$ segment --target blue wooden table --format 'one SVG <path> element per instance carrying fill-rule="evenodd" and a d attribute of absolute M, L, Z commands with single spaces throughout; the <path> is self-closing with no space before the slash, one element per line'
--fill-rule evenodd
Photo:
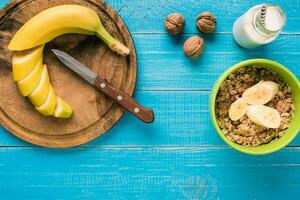
<path fill-rule="evenodd" d="M 289 146 L 273 154 L 262 156 L 253 156 L 240 153 L 227 146 L 219 137 L 212 126 L 209 115 L 209 95 L 214 82 L 222 72 L 235 63 L 251 58 L 268 58 L 284 64 L 300 78 L 300 0 L 277 0 L 271 1 L 280 5 L 287 14 L 287 24 L 279 38 L 271 44 L 254 50 L 245 50 L 236 45 L 232 36 L 232 25 L 235 19 L 252 6 L 263 2 L 258 0 L 237 0 L 223 1 L 207 0 L 203 1 L 191 0 L 182 1 L 146 0 L 108 0 L 109 4 L 114 7 L 123 18 L 132 34 L 137 49 L 139 69 L 135 97 L 145 105 L 152 107 L 156 114 L 156 122 L 150 125 L 143 124 L 127 113 L 115 127 L 101 137 L 85 145 L 75 148 L 54 150 L 38 147 L 21 141 L 0 127 L 0 199 L 68 199 L 88 200 L 105 199 L 251 199 L 300 199 L 300 137 L 296 138 Z M 218 19 L 217 33 L 205 37 L 206 43 L 205 51 L 199 59 L 191 60 L 185 57 L 182 52 L 182 44 L 189 36 L 199 34 L 196 30 L 194 24 L 197 13 L 208 10 L 212 11 Z M 186 30 L 181 36 L 172 37 L 165 33 L 163 23 L 164 19 L 170 12 L 180 12 L 186 17 Z M 0 7 L 4 6 L 9 0 L 0 0 Z"/>

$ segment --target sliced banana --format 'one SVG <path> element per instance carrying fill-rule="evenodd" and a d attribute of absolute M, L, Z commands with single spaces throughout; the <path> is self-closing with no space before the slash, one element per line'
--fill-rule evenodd
<path fill-rule="evenodd" d="M 23 79 L 17 82 L 18 86 L 18 87 L 20 91 L 23 96 L 27 96 L 31 94 L 35 89 L 38 85 L 40 81 L 42 74 L 43 68 L 42 59 L 41 57 L 39 61 L 36 65 L 32 72 L 27 76 Z"/>
<path fill-rule="evenodd" d="M 260 84 L 265 86 L 268 87 L 272 88 L 273 92 L 273 96 L 274 94 L 273 98 L 274 98 L 276 94 L 277 94 L 279 89 L 278 88 L 278 84 L 272 81 L 263 81 L 258 84 Z"/>
<path fill-rule="evenodd" d="M 67 118 L 71 117 L 72 113 L 73 112 L 71 107 L 66 103 L 65 104 L 64 100 L 57 96 L 57 101 L 55 110 L 53 116 L 59 118 Z"/>
<path fill-rule="evenodd" d="M 279 128 L 281 120 L 280 113 L 275 109 L 271 108 L 267 106 L 261 105 L 249 105 L 248 107 L 247 105 L 247 110 L 246 114 L 249 119 L 255 123 L 262 126 L 269 128 Z"/>
<path fill-rule="evenodd" d="M 15 81 L 19 81 L 23 79 L 29 75 L 33 70 L 42 57 L 43 49 L 44 49 L 44 45 L 36 47 L 35 48 L 19 52 L 14 53 L 13 57 L 12 58 L 13 76 Z"/>
<path fill-rule="evenodd" d="M 245 91 L 242 96 L 245 100 L 247 104 L 254 105 L 264 104 L 268 103 L 271 99 L 273 99 L 278 91 L 278 84 L 274 82 L 270 81 L 263 81 L 251 87 L 246 90 Z"/>
<path fill-rule="evenodd" d="M 52 115 L 54 113 L 56 106 L 57 99 L 56 96 L 55 92 L 53 88 L 54 87 L 50 87 L 49 93 L 47 98 L 45 102 L 41 106 L 37 107 L 35 107 L 40 113 L 46 116 Z"/>
<path fill-rule="evenodd" d="M 50 89 L 51 86 L 48 73 L 47 67 L 45 64 L 43 67 L 43 70 L 40 81 L 38 85 L 32 93 L 28 96 L 30 100 L 32 103 L 33 104 L 38 107 L 42 105 L 46 100 L 48 96 Z"/>
<path fill-rule="evenodd" d="M 231 120 L 236 121 L 243 117 L 246 113 L 247 109 L 247 105 L 246 101 L 242 98 L 240 98 L 235 101 L 235 102 L 231 104 L 229 111 L 229 116 Z"/>

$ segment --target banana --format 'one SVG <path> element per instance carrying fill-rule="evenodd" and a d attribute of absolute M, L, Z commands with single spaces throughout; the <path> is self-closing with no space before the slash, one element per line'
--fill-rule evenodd
<path fill-rule="evenodd" d="M 246 101 L 242 98 L 240 98 L 235 101 L 235 102 L 231 104 L 229 111 L 229 116 L 231 120 L 236 121 L 243 117 L 246 113 L 247 109 L 247 105 Z"/>
<path fill-rule="evenodd" d="M 267 106 L 261 105 L 250 105 L 247 107 L 247 111 L 246 114 L 249 119 L 255 123 L 262 126 L 269 128 L 275 128 L 273 129 L 279 128 L 281 120 L 281 118 L 279 112 L 275 109 L 271 108 Z"/>
<path fill-rule="evenodd" d="M 10 43 L 8 47 L 11 50 L 16 51 L 20 51 L 33 48 L 40 45 L 43 45 L 48 42 L 61 35 L 70 33 L 74 33 L 92 35 L 96 35 L 102 39 L 112 50 L 124 56 L 129 54 L 130 50 L 120 42 L 116 39 L 111 36 L 104 28 L 100 19 L 96 12 L 86 7 L 78 5 L 62 5 L 51 8 L 45 10 L 41 12 L 32 18 L 21 27 L 14 36 Z"/>
<path fill-rule="evenodd" d="M 54 113 L 53 116 L 59 118 L 69 118 L 72 114 L 72 108 L 59 97 L 57 97 L 57 99 L 56 108 Z"/>
<path fill-rule="evenodd" d="M 41 46 L 37 47 L 36 47 L 32 49 L 19 52 L 18 52 L 14 54 L 12 59 L 13 75 L 15 81 L 19 81 L 23 79 L 30 74 L 36 65 L 40 60 L 42 57 L 42 56 L 44 45 Z"/>
<path fill-rule="evenodd" d="M 50 89 L 51 86 L 48 73 L 47 67 L 48 66 L 44 65 L 43 70 L 40 81 L 38 85 L 35 89 L 28 97 L 32 104 L 38 107 L 42 105 L 46 100 L 48 96 Z"/>
<path fill-rule="evenodd" d="M 27 96 L 31 94 L 38 85 L 40 81 L 42 74 L 43 68 L 42 59 L 40 59 L 38 63 L 36 65 L 32 71 L 28 76 L 21 80 L 17 82 L 19 90 L 23 96 Z"/>
<path fill-rule="evenodd" d="M 242 96 L 245 100 L 247 104 L 254 105 L 260 105 L 268 103 L 271 99 L 273 99 L 278 91 L 278 84 L 274 82 L 270 81 L 263 81 L 247 89 L 242 95 Z"/>
<path fill-rule="evenodd" d="M 63 34 L 74 33 L 92 35 L 96 35 L 100 38 L 114 51 L 124 56 L 129 54 L 130 50 L 107 32 L 103 26 L 99 17 L 96 12 L 86 7 L 77 5 L 61 5 L 43 11 L 32 18 L 19 29 L 10 42 L 8 48 L 13 51 L 19 51 L 14 53 L 12 60 L 13 75 L 14 79 L 17 83 L 19 89 L 23 96 L 28 96 L 29 99 L 38 111 L 42 114 L 47 116 L 52 115 L 56 117 L 67 118 L 71 116 L 73 111 L 71 107 L 59 97 L 57 97 L 53 88 L 50 83 L 47 67 L 43 63 L 43 53 L 44 45 L 55 38 Z"/>
<path fill-rule="evenodd" d="M 276 94 L 277 94 L 279 89 L 278 88 L 278 84 L 272 81 L 263 81 L 261 82 L 260 83 L 260 84 L 265 86 L 268 87 L 272 88 L 273 92 L 273 98 L 274 98 Z"/>
<path fill-rule="evenodd" d="M 51 85 L 49 93 L 45 102 L 41 106 L 37 107 L 35 107 L 40 113 L 46 116 L 52 115 L 54 113 L 56 106 L 57 98 L 54 90 L 52 86 Z"/>

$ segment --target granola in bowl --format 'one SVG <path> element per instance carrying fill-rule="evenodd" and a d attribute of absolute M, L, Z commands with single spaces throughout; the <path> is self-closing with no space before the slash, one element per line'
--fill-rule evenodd
<path fill-rule="evenodd" d="M 281 79 L 277 73 L 269 69 L 256 65 L 244 67 L 237 70 L 227 77 L 220 87 L 216 99 L 216 110 L 215 108 L 217 122 L 223 134 L 230 140 L 238 144 L 245 146 L 257 146 L 268 143 L 277 139 L 285 133 L 289 126 L 290 122 L 293 117 L 293 113 L 295 109 L 291 88 Z M 268 107 L 277 110 L 281 118 L 279 128 L 268 128 L 253 122 L 246 114 L 237 120 L 233 121 L 229 116 L 229 111 L 232 104 L 238 99 L 242 97 L 244 92 L 249 88 L 261 82 L 262 81 L 271 81 L 278 84 L 278 90 L 273 98 L 264 105 Z"/>

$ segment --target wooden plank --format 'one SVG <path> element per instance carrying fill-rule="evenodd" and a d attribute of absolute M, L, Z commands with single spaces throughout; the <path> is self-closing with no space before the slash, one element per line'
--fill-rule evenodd
<path fill-rule="evenodd" d="M 300 195 L 300 156 L 294 156 L 300 153 L 300 148 L 289 148 L 271 155 L 263 156 L 251 156 L 242 154 L 228 148 L 91 148 L 83 148 L 59 150 L 23 148 L 0 148 L 0 199 L 20 199 L 24 200 L 31 199 L 85 199 L 89 200 L 102 199 L 233 199 L 280 199 L 297 199 Z"/>
<path fill-rule="evenodd" d="M 136 99 L 142 103 L 142 104 L 153 108 L 156 116 L 156 121 L 152 124 L 145 124 L 141 122 L 134 117 L 127 113 L 125 115 L 115 127 L 104 135 L 92 142 L 83 146 L 91 147 L 108 146 L 204 146 L 227 146 L 220 138 L 216 132 L 211 122 L 209 112 L 209 97 L 210 93 L 207 91 L 138 91 L 135 95 Z M 11 135 L 2 129 L 0 132 L 0 146 L 28 146 L 28 144 L 12 137 Z M 291 145 L 294 146 L 300 146 L 300 137 L 297 137 Z"/>
<path fill-rule="evenodd" d="M 214 83 L 225 70 L 235 64 L 241 61 L 254 58 L 264 58 L 274 60 L 286 66 L 300 78 L 300 37 L 297 35 L 281 35 L 277 40 L 270 44 L 263 47 L 251 50 L 241 49 L 234 41 L 231 34 L 217 34 L 207 37 L 205 49 L 203 55 L 199 58 L 195 60 L 191 60 L 184 55 L 182 51 L 182 45 L 185 39 L 191 35 L 187 35 L 177 38 L 159 34 L 151 35 L 139 34 L 134 36 L 134 40 L 137 48 L 139 65 L 138 73 L 137 90 L 209 90 L 213 87 Z"/>

